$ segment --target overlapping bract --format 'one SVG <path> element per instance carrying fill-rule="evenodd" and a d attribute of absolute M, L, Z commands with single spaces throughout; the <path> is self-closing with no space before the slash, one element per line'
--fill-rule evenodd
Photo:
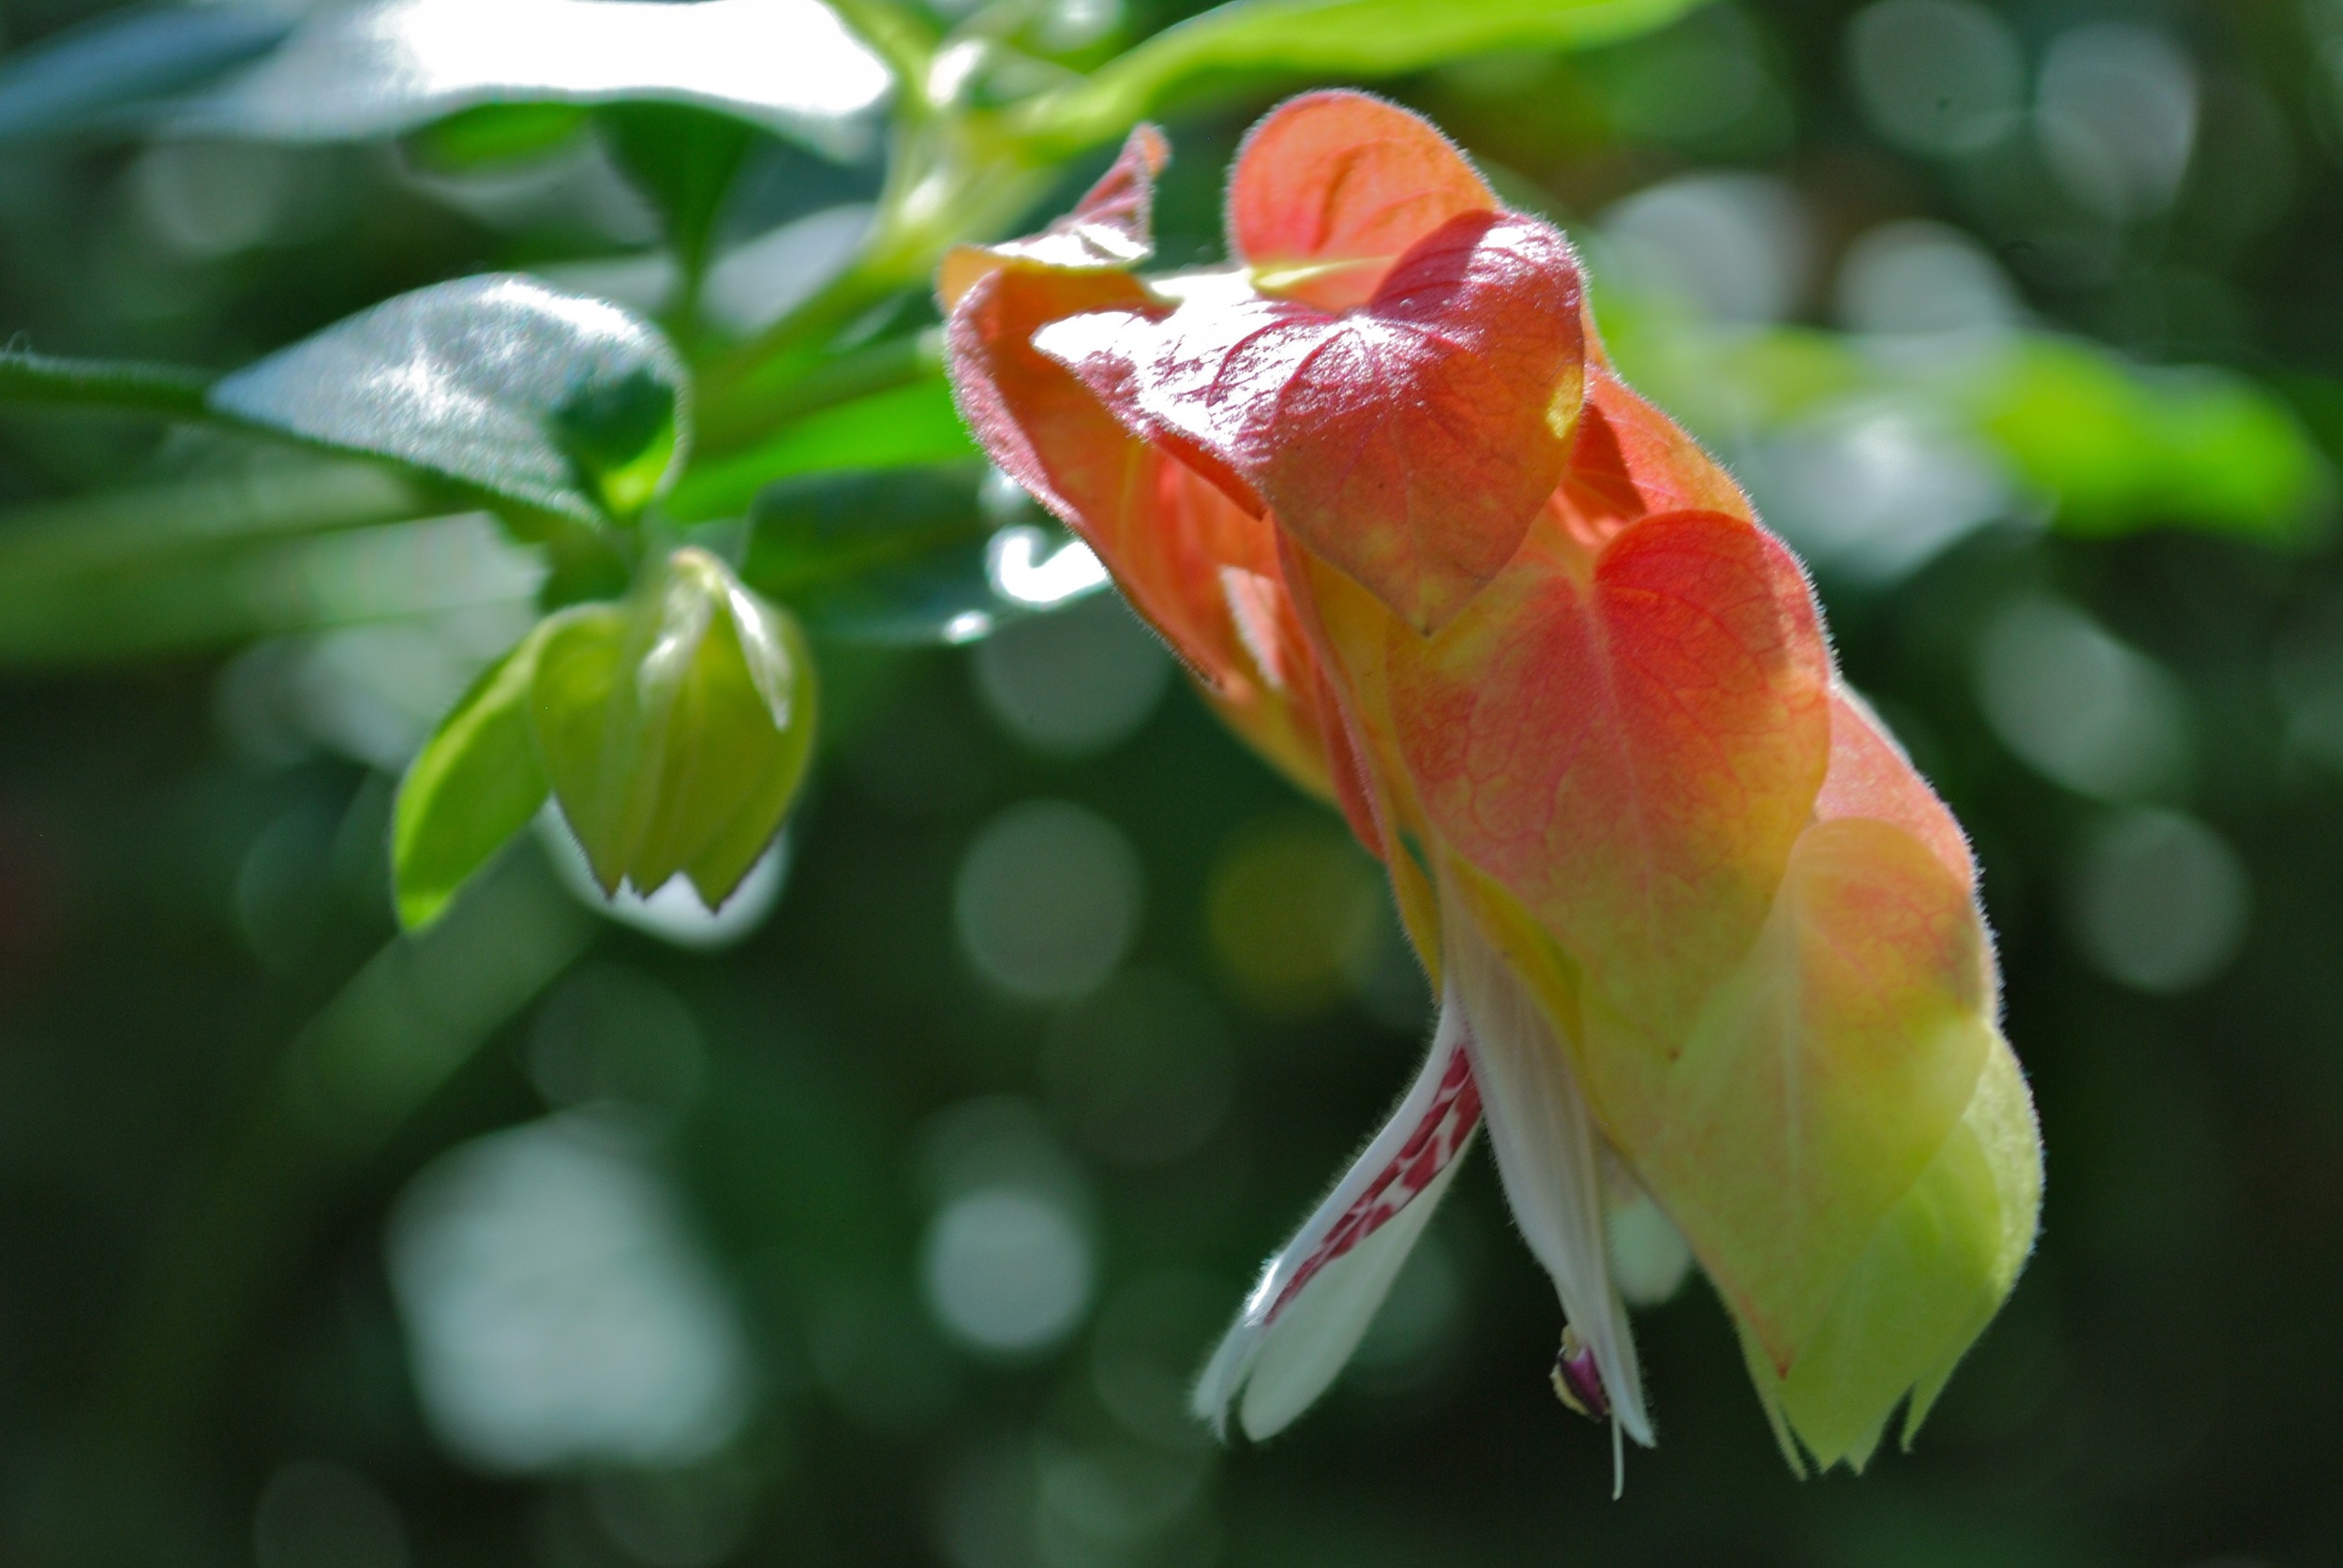
<path fill-rule="evenodd" d="M 1759 1390 L 1790 1454 L 1862 1464 L 1907 1393 L 1915 1423 L 2012 1284 L 2033 1238 L 2040 1164 L 2029 1098 L 1998 1026 L 1995 970 L 1961 830 L 1866 709 L 1839 680 L 1804 575 L 1719 467 L 1608 369 L 1561 234 L 1501 206 L 1466 161 L 1425 122 L 1366 96 L 1324 92 L 1290 101 L 1254 130 L 1231 177 L 1230 269 L 1145 281 L 1135 275 L 1161 142 L 1143 131 L 1079 212 L 1038 240 L 957 254 L 946 268 L 951 365 L 964 412 L 995 461 L 1087 539 L 1232 725 L 1306 785 L 1336 799 L 1385 865 L 1417 950 L 1460 1010 L 1509 1193 L 1633 1436 L 1647 1438 L 1634 1358 L 1602 1259 L 1601 1203 L 1643 1189 L 1672 1217 L 1735 1314 Z M 1266 1331 L 1278 1260 L 1246 1321 Z M 1600 1149 L 1573 1150 L 1573 1117 L 1589 1118 Z"/>

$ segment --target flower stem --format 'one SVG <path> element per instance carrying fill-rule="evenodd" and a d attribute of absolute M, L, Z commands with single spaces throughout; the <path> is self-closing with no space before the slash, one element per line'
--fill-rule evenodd
<path fill-rule="evenodd" d="M 213 418 L 205 397 L 214 376 L 193 368 L 151 364 L 60 358 L 23 351 L 0 351 L 0 401 L 105 407 L 183 419 Z"/>

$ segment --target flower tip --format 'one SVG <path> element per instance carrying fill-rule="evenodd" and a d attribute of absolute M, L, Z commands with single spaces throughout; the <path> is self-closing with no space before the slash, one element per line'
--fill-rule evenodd
<path fill-rule="evenodd" d="M 1606 1420 L 1613 1414 L 1592 1351 L 1580 1339 L 1574 1328 L 1565 1325 L 1551 1374 L 1552 1386 L 1560 1402 L 1574 1412 L 1591 1420 Z"/>
<path fill-rule="evenodd" d="M 1158 177 L 1171 160 L 1171 149 L 1168 139 L 1160 127 L 1151 122 L 1142 122 L 1130 130 L 1117 165 L 1142 166 L 1149 178 Z"/>
<path fill-rule="evenodd" d="M 1260 1326 L 1248 1312 L 1241 1314 L 1216 1346 L 1189 1394 L 1189 1413 L 1210 1428 L 1216 1441 L 1225 1445 L 1229 1441 L 1230 1415 L 1257 1357 L 1261 1337 Z"/>

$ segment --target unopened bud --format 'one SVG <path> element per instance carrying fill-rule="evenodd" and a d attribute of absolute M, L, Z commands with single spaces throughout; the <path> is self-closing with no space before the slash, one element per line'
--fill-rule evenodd
<path fill-rule="evenodd" d="M 684 874 L 710 907 L 730 894 L 778 829 L 802 776 L 815 718 L 812 665 L 800 633 L 788 614 L 743 588 L 722 561 L 699 548 L 677 550 L 654 580 L 625 605 L 585 605 L 566 613 L 540 654 L 531 697 L 536 740 L 555 797 L 605 892 L 628 883 L 646 894 Z"/>

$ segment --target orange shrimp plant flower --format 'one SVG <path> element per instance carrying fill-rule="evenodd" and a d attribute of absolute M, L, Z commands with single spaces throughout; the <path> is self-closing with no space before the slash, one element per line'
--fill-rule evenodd
<path fill-rule="evenodd" d="M 1965 838 L 1949 814 L 1838 673 L 1805 575 L 1723 469 L 1610 369 L 1584 301 L 1578 260 L 1556 228 L 1503 207 L 1465 158 L 1425 121 L 1356 92 L 1293 98 L 1251 131 L 1230 182 L 1228 267 L 1142 277 L 1162 138 L 1144 127 L 1079 207 L 1037 237 L 950 255 L 941 276 L 951 371 L 963 413 L 995 462 L 1087 541 L 1232 727 L 1305 787 L 1333 799 L 1386 867 L 1406 928 L 1442 1001 L 1428 1061 L 1385 1126 L 1264 1272 L 1197 1387 L 1199 1412 L 1263 1438 L 1295 1418 L 1339 1372 L 1485 1121 L 1515 1217 L 1558 1290 L 1566 1325 L 1554 1381 L 1564 1398 L 1645 1445 L 1654 1433 L 1606 1232 L 1615 1214 L 1649 1201 L 1674 1224 L 1732 1312 L 1757 1390 L 1791 1464 L 1865 1463 L 1902 1402 L 1907 1439 L 2012 1285 L 2036 1232 L 2041 1159 L 2029 1094 L 1998 1025 L 1998 978 Z"/>

